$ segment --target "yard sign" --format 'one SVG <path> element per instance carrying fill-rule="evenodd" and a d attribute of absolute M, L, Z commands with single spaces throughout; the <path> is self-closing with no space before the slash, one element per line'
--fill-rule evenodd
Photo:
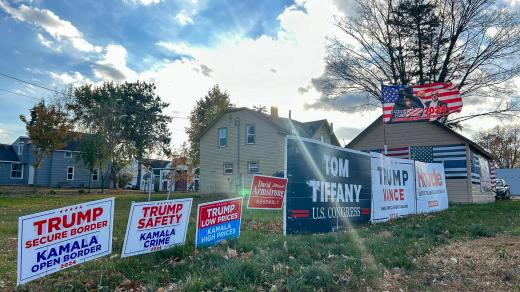
<path fill-rule="evenodd" d="M 417 213 L 426 213 L 440 211 L 448 209 L 448 198 L 446 182 L 445 171 L 443 163 L 426 163 L 418 161 L 415 161 L 415 165 L 417 202 Z"/>
<path fill-rule="evenodd" d="M 371 185 L 370 154 L 359 151 L 338 147 L 311 139 L 292 136 L 288 136 L 286 140 L 286 178 L 288 179 L 286 204 L 284 210 L 284 234 L 307 233 L 321 233 L 335 231 L 350 226 L 350 222 L 367 222 L 370 218 L 371 196 Z"/>
<path fill-rule="evenodd" d="M 20 217 L 18 227 L 18 252 L 17 285 L 23 284 L 55 272 L 110 254 L 112 250 L 112 239 L 114 204 L 114 198 L 99 200 Z"/>
<path fill-rule="evenodd" d="M 225 239 L 239 238 L 240 234 L 241 218 L 243 198 L 241 197 L 228 199 L 200 204 L 198 206 L 198 210 L 196 236 L 196 247 L 214 245 Z"/>
<path fill-rule="evenodd" d="M 192 203 L 192 198 L 170 200 L 147 202 L 133 202 L 130 210 L 128 223 L 124 242 L 121 257 L 125 257 L 148 253 L 156 251 L 170 248 L 176 245 L 183 245 L 185 241 Z"/>
<path fill-rule="evenodd" d="M 415 201 L 415 186 L 414 161 L 410 160 L 388 157 L 381 154 L 372 152 L 371 154 L 372 182 L 372 203 L 371 222 L 382 222 L 408 215 L 415 214 L 416 210 Z"/>
<path fill-rule="evenodd" d="M 248 204 L 248 209 L 280 209 L 283 207 L 283 203 L 285 196 L 287 184 L 287 179 L 283 178 L 267 176 L 255 175 L 252 182 L 251 186 L 249 199 Z"/>

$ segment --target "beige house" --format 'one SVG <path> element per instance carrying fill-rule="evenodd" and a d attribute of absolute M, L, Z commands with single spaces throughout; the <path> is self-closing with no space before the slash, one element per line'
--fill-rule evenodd
<path fill-rule="evenodd" d="M 246 108 L 232 108 L 218 116 L 210 126 L 201 134 L 200 143 L 200 193 L 231 193 L 236 194 L 249 189 L 253 175 L 258 174 L 272 176 L 283 176 L 284 166 L 285 136 L 290 135 L 299 135 L 303 137 L 311 138 L 340 146 L 339 142 L 334 134 L 332 126 L 325 119 L 303 123 L 289 118 L 278 117 L 278 109 L 273 107 L 269 115 Z"/>
<path fill-rule="evenodd" d="M 473 141 L 437 122 L 420 122 L 387 124 L 383 126 L 382 117 L 380 117 L 350 142 L 346 147 L 353 149 L 366 151 L 383 149 L 385 136 L 388 149 L 392 150 L 397 149 L 394 156 L 413 159 L 426 162 L 440 162 L 444 163 L 447 180 L 448 195 L 451 202 L 471 203 L 495 201 L 495 194 L 491 191 L 481 192 L 479 158 L 489 164 L 491 171 L 494 171 L 494 157 Z M 429 157 L 435 161 L 425 161 Z M 490 173 L 492 178 L 494 174 Z"/>

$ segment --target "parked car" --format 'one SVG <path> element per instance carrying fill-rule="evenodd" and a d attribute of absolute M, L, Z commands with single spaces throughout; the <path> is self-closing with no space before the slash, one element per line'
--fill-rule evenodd
<path fill-rule="evenodd" d="M 496 199 L 508 199 L 511 197 L 510 188 L 506 181 L 503 179 L 497 179 L 496 182 Z"/>

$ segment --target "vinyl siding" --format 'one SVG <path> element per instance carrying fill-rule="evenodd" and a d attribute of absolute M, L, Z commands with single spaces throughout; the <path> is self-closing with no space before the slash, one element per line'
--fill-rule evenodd
<path fill-rule="evenodd" d="M 348 145 L 348 147 L 357 150 L 380 149 L 384 148 L 384 138 L 386 134 L 387 146 L 390 148 L 414 146 L 447 145 L 452 144 L 466 144 L 466 154 L 467 164 L 469 167 L 469 148 L 464 140 L 433 124 L 428 122 L 401 123 L 395 124 L 388 124 L 383 127 L 382 121 L 372 128 L 368 129 L 361 138 Z M 470 179 L 449 179 L 447 183 L 448 196 L 450 202 L 471 203 L 477 200 L 473 197 L 475 194 L 471 189 L 471 183 Z M 472 174 L 468 173 L 468 177 L 470 178 Z M 468 166 L 468 172 L 471 170 Z"/>
<path fill-rule="evenodd" d="M 11 162 L 0 162 L 0 185 L 17 185 L 26 184 L 27 182 L 28 166 L 26 165 L 23 166 L 23 178 L 21 179 L 12 179 L 10 178 L 11 172 Z"/>
<path fill-rule="evenodd" d="M 262 119 L 245 111 L 238 111 L 225 114 L 204 134 L 200 141 L 200 193 L 231 193 L 235 194 L 242 188 L 249 189 L 253 175 L 248 172 L 248 161 L 259 162 L 259 174 L 272 175 L 276 172 L 284 170 L 284 146 L 285 140 L 284 135 L 280 133 L 268 123 Z M 227 147 L 218 147 L 218 128 L 227 127 L 228 136 Z M 246 125 L 255 125 L 255 144 L 246 144 Z M 233 175 L 227 175 L 223 173 L 223 163 L 233 163 Z M 241 119 L 237 138 L 237 129 L 234 122 L 237 117 Z M 241 157 L 238 164 L 238 152 Z"/>

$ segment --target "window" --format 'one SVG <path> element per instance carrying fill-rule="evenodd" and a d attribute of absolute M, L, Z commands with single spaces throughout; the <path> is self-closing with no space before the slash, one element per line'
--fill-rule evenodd
<path fill-rule="evenodd" d="M 248 162 L 248 169 L 249 173 L 259 173 L 259 163 L 257 162 Z"/>
<path fill-rule="evenodd" d="M 224 171 L 224 174 L 233 174 L 233 163 L 224 163 L 223 167 Z"/>
<path fill-rule="evenodd" d="M 219 128 L 218 131 L 218 143 L 219 147 L 225 147 L 227 144 L 227 128 Z"/>
<path fill-rule="evenodd" d="M 94 169 L 92 173 L 92 181 L 98 181 L 99 173 L 99 169 Z"/>
<path fill-rule="evenodd" d="M 12 163 L 11 166 L 11 174 L 10 178 L 13 179 L 22 179 L 23 177 L 23 164 L 17 163 Z"/>
<path fill-rule="evenodd" d="M 66 151 L 65 154 L 65 158 L 72 158 L 72 152 L 68 151 Z"/>
<path fill-rule="evenodd" d="M 22 155 L 23 151 L 24 144 L 22 141 L 20 144 L 19 142 L 18 149 L 18 155 Z"/>
<path fill-rule="evenodd" d="M 67 180 L 74 180 L 74 167 L 68 167 L 67 170 Z"/>
<path fill-rule="evenodd" d="M 255 142 L 255 127 L 251 125 L 247 125 L 246 128 L 246 144 L 254 144 Z"/>

